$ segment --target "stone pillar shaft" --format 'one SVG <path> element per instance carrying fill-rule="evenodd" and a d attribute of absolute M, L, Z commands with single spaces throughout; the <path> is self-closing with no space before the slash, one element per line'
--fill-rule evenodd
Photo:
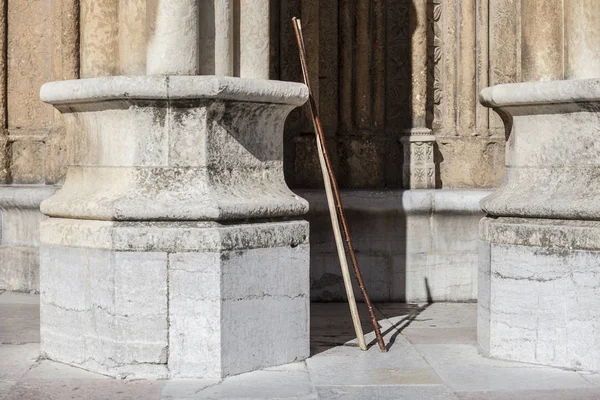
<path fill-rule="evenodd" d="M 197 75 L 199 71 L 199 13 L 198 0 L 149 0 L 148 9 L 148 42 L 146 59 L 147 59 L 146 71 L 148 75 Z"/>
<path fill-rule="evenodd" d="M 565 78 L 570 79 L 591 78 L 600 77 L 600 1 L 594 0 L 564 0 L 565 20 Z"/>
<path fill-rule="evenodd" d="M 234 72 L 234 39 L 233 0 L 216 0 L 214 3 L 215 25 L 214 66 L 215 74 L 225 76 L 233 76 Z"/>
<path fill-rule="evenodd" d="M 561 9 L 563 0 L 521 0 L 521 28 L 522 42 L 521 47 L 522 61 L 522 81 L 548 80 L 563 79 L 563 21 Z"/>
<path fill-rule="evenodd" d="M 269 9 L 269 0 L 242 0 L 240 6 L 240 77 L 244 78 L 269 79 L 270 61 L 270 32 Z"/>

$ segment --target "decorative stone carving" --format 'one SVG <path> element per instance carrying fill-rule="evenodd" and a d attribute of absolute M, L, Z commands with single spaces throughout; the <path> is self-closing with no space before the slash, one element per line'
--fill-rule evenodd
<path fill-rule="evenodd" d="M 59 192 L 42 203 L 41 211 L 51 217 L 41 225 L 41 317 L 42 353 L 49 358 L 113 376 L 217 378 L 299 360 L 309 356 L 309 267 L 308 224 L 299 218 L 309 209 L 307 203 L 289 190 L 284 182 L 282 160 L 283 124 L 289 112 L 307 100 L 307 89 L 303 84 L 207 76 L 181 76 L 127 77 L 121 76 L 49 83 L 42 87 L 41 96 L 63 114 L 73 152 L 65 184 Z"/>
<path fill-rule="evenodd" d="M 434 153 L 435 136 L 428 134 L 430 130 L 422 129 L 423 134 L 415 134 L 401 138 L 404 151 L 403 178 L 403 184 L 405 189 L 428 189 L 435 188 L 436 180 L 435 172 Z"/>
<path fill-rule="evenodd" d="M 478 316 L 478 342 L 485 353 L 492 357 L 573 369 L 600 371 L 600 348 L 597 321 L 600 316 L 600 284 L 597 267 L 600 263 L 600 207 L 597 200 L 600 195 L 600 169 L 598 131 L 600 124 L 600 79 L 570 80 L 499 85 L 484 90 L 481 94 L 482 103 L 498 112 L 506 123 L 509 134 L 506 150 L 506 166 L 504 182 L 496 192 L 481 201 L 481 206 L 488 216 L 480 224 L 481 245 L 479 269 Z"/>

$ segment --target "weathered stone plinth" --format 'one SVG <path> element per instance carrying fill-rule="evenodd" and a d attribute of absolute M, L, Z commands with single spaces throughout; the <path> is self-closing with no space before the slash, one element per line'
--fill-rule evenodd
<path fill-rule="evenodd" d="M 305 101 L 308 94 L 303 84 L 197 76 L 193 77 L 115 77 L 48 83 L 42 89 L 42 98 L 63 112 L 74 152 L 63 189 L 41 204 L 41 211 L 51 217 L 41 226 L 41 317 L 42 351 L 49 358 L 115 376 L 216 378 L 303 359 L 309 355 L 309 266 L 308 223 L 300 219 L 307 210 L 307 203 L 287 189 L 282 173 L 282 128 L 288 112 Z"/>
<path fill-rule="evenodd" d="M 496 192 L 482 201 L 482 206 L 487 215 L 480 224 L 481 246 L 480 252 L 478 298 L 478 341 L 484 352 L 493 357 L 568 368 L 600 371 L 600 347 L 598 319 L 600 315 L 600 283 L 598 276 L 600 261 L 600 142 L 600 79 L 527 83 L 496 86 L 482 91 L 482 103 L 495 109 L 503 118 L 509 132 L 507 147 L 505 182 Z"/>

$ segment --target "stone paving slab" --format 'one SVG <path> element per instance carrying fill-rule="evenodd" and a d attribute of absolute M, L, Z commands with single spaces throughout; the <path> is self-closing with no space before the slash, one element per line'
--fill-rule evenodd
<path fill-rule="evenodd" d="M 24 344 L 20 345 L 6 344 L 0 345 L 0 400 L 4 399 L 10 391 L 17 383 L 32 367 L 36 362 L 39 355 L 39 344 Z"/>
<path fill-rule="evenodd" d="M 369 399 L 386 400 L 458 400 L 456 396 L 443 385 L 433 385 L 431 386 L 425 385 L 423 386 L 322 386 L 317 388 L 321 399 L 334 400 L 365 400 Z"/>
<path fill-rule="evenodd" d="M 39 305 L 39 295 L 26 293 L 16 292 L 2 291 L 0 294 L 0 304 L 22 304 Z"/>
<path fill-rule="evenodd" d="M 488 391 L 550 389 L 562 389 L 591 387 L 593 385 L 576 372 L 528 364 L 490 359 L 484 357 L 478 353 L 476 346 L 470 345 L 454 344 L 439 345 L 419 345 L 415 346 L 448 387 L 456 391 Z"/>
<path fill-rule="evenodd" d="M 413 344 L 466 344 L 477 345 L 476 331 L 472 328 L 408 328 L 402 331 L 402 335 L 408 339 Z"/>
<path fill-rule="evenodd" d="M 0 303 L 0 344 L 13 344 L 36 343 L 40 343 L 39 314 L 39 304 L 14 304 Z"/>
<path fill-rule="evenodd" d="M 596 400 L 600 399 L 600 389 L 594 388 L 595 389 L 582 388 L 566 390 L 561 389 L 547 390 L 533 390 L 511 391 L 457 392 L 458 400 Z"/>
<path fill-rule="evenodd" d="M 73 379 L 54 379 L 50 380 L 31 380 L 22 382 L 18 382 L 4 400 L 65 400 L 69 399 L 94 400 L 131 400 L 135 399 L 146 400 L 160 399 L 160 395 L 162 383 L 158 381 L 148 381 L 144 380 L 128 381 L 123 380 Z"/>
<path fill-rule="evenodd" d="M 474 304 L 377 304 L 377 313 L 390 352 L 382 354 L 375 343 L 364 305 L 360 307 L 363 319 L 363 328 L 371 347 L 364 353 L 357 346 L 346 304 L 313 304 L 313 345 L 320 351 L 306 361 L 266 369 L 228 378 L 221 382 L 209 380 L 172 380 L 168 381 L 118 380 L 48 360 L 39 360 L 39 343 L 0 344 L 0 400 L 133 399 L 175 400 L 180 399 L 311 399 L 336 400 L 340 399 L 491 400 L 509 400 L 600 399 L 600 374 L 583 373 L 527 364 L 488 359 L 480 355 L 474 342 L 476 309 Z M 27 307 L 38 307 L 37 295 L 0 293 L 0 332 L 11 332 L 7 340 L 18 341 L 37 330 L 39 314 Z M 6 329 L 7 321 L 15 325 Z M 28 340 L 40 340 L 30 336 Z"/>
<path fill-rule="evenodd" d="M 317 393 L 311 382 L 309 374 L 304 363 L 299 363 L 299 369 L 294 366 L 290 368 L 272 369 L 260 371 L 255 371 L 226 379 L 220 384 L 207 387 L 199 391 L 193 396 L 187 398 L 198 399 L 234 399 L 238 400 L 245 399 L 291 399 L 314 400 L 318 399 Z"/>

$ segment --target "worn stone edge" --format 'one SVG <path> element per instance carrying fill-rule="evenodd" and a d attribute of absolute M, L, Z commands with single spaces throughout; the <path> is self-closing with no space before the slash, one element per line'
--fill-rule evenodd
<path fill-rule="evenodd" d="M 484 217 L 480 223 L 480 238 L 488 243 L 557 248 L 576 250 L 600 250 L 600 221 L 587 221 L 548 219 L 522 218 L 512 218 L 508 217 L 498 218 Z"/>
<path fill-rule="evenodd" d="M 551 104 L 595 102 L 600 101 L 600 78 L 592 79 L 563 80 L 553 81 L 527 82 L 520 83 L 502 84 L 489 87 L 481 91 L 480 96 L 480 100 L 481 104 L 487 107 L 500 107 L 526 105 Z"/>
<path fill-rule="evenodd" d="M 57 189 L 56 187 L 48 185 L 2 185 L 0 188 L 0 209 L 18 208 L 19 209 L 39 209 L 40 203 L 55 193 Z"/>
<path fill-rule="evenodd" d="M 308 89 L 303 83 L 215 76 L 108 76 L 93 78 L 49 82 L 43 85 L 40 90 L 40 97 L 42 101 L 55 105 L 60 105 L 117 100 L 174 100 L 215 99 L 252 102 L 284 104 L 299 106 L 305 103 L 308 98 Z"/>
<path fill-rule="evenodd" d="M 40 224 L 40 236 L 41 246 L 54 246 L 99 249 L 116 251 L 199 252 L 242 250 L 257 248 L 297 246 L 309 244 L 308 222 L 301 220 L 270 222 L 260 222 L 230 225 L 213 222 L 125 222 L 50 218 Z"/>
<path fill-rule="evenodd" d="M 493 193 L 493 189 L 423 189 L 419 190 L 391 190 L 387 191 L 365 190 L 341 190 L 341 197 L 345 211 L 380 213 L 393 212 L 404 214 L 443 213 L 470 214 L 477 214 L 482 213 L 479 203 L 485 197 Z M 328 211 L 324 190 L 310 189 L 292 189 L 295 193 L 309 202 L 309 213 L 323 213 Z"/>

